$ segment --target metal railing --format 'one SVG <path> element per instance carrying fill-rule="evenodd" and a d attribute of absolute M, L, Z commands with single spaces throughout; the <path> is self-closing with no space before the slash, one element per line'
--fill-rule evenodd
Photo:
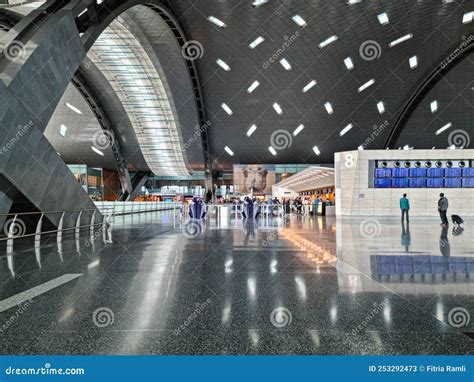
<path fill-rule="evenodd" d="M 169 210 L 174 210 L 181 207 L 182 203 L 154 202 L 95 202 L 97 209 L 91 209 L 60 211 L 36 212 L 32 212 L 0 214 L 0 221 L 4 220 L 3 229 L 4 237 L 0 237 L 0 243 L 6 241 L 6 248 L 7 254 L 12 253 L 15 239 L 20 239 L 34 237 L 34 248 L 40 247 L 42 236 L 51 235 L 56 235 L 57 244 L 62 241 L 63 234 L 73 232 L 78 239 L 81 230 L 89 230 L 92 237 L 96 228 L 100 229 L 104 233 L 111 230 L 111 224 L 114 216 Z M 57 222 L 55 229 L 43 230 L 45 217 L 50 221 Z M 34 232 L 27 233 L 27 224 L 35 227 Z M 69 223 L 70 227 L 65 227 L 65 221 Z M 98 215 L 102 215 L 100 221 L 97 221 Z M 91 218 L 85 223 L 86 216 Z"/>

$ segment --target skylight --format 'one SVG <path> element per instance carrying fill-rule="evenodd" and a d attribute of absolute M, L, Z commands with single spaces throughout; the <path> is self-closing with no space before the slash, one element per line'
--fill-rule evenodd
<path fill-rule="evenodd" d="M 91 146 L 92 151 L 93 151 L 99 155 L 102 156 L 104 156 L 104 153 L 100 150 L 93 146 Z"/>
<path fill-rule="evenodd" d="M 259 36 L 253 41 L 249 44 L 249 47 L 252 49 L 254 49 L 259 45 L 265 41 L 265 38 L 261 36 Z"/>
<path fill-rule="evenodd" d="M 317 81 L 315 80 L 313 80 L 309 82 L 302 90 L 303 93 L 306 93 L 307 92 L 317 84 Z"/>
<path fill-rule="evenodd" d="M 230 71 L 231 69 L 229 65 L 221 59 L 217 59 L 216 62 L 222 69 L 226 71 Z"/>
<path fill-rule="evenodd" d="M 290 71 L 292 68 L 290 64 L 287 60 L 287 59 L 284 58 L 280 60 L 280 64 L 282 65 L 285 70 Z"/>
<path fill-rule="evenodd" d="M 353 128 L 353 124 L 351 123 L 347 125 L 344 129 L 340 131 L 339 135 L 342 137 L 343 136 Z"/>
<path fill-rule="evenodd" d="M 388 15 L 384 12 L 382 13 L 377 16 L 380 24 L 385 25 L 383 24 L 388 24 L 389 22 L 389 20 Z"/>
<path fill-rule="evenodd" d="M 61 136 L 65 137 L 66 135 L 67 130 L 67 126 L 66 126 L 63 124 L 61 124 L 60 127 L 60 132 L 59 132 Z"/>
<path fill-rule="evenodd" d="M 333 114 L 333 108 L 330 102 L 326 102 L 324 105 L 324 106 L 326 110 L 329 115 Z"/>
<path fill-rule="evenodd" d="M 446 124 L 442 127 L 436 131 L 436 135 L 439 135 L 448 129 L 452 127 L 452 123 L 450 122 Z"/>
<path fill-rule="evenodd" d="M 232 110 L 227 104 L 223 103 L 222 102 L 221 106 L 224 111 L 229 115 L 233 115 L 233 111 Z"/>
<path fill-rule="evenodd" d="M 409 61 L 410 68 L 412 68 L 412 69 L 417 67 L 418 63 L 417 56 L 414 56 L 410 58 Z"/>
<path fill-rule="evenodd" d="M 383 102 L 381 101 L 380 100 L 377 104 L 377 108 L 379 113 L 382 114 L 385 112 L 385 107 Z"/>
<path fill-rule="evenodd" d="M 296 15 L 292 17 L 292 20 L 298 25 L 302 27 L 308 26 L 305 20 L 299 15 Z"/>
<path fill-rule="evenodd" d="M 260 84 L 260 82 L 256 80 L 257 81 L 255 81 L 251 84 L 247 90 L 247 91 L 249 94 L 253 92 Z"/>
<path fill-rule="evenodd" d="M 66 106 L 71 110 L 80 115 L 82 115 L 82 111 L 80 110 L 76 107 L 67 102 L 66 101 Z"/>
<path fill-rule="evenodd" d="M 335 35 L 333 35 L 331 36 L 319 44 L 319 48 L 322 48 L 336 41 L 339 38 Z"/>
<path fill-rule="evenodd" d="M 474 11 L 470 11 L 472 12 L 465 13 L 463 16 L 462 23 L 464 24 L 472 22 L 474 19 Z"/>
<path fill-rule="evenodd" d="M 250 125 L 250 127 L 246 133 L 247 137 L 249 137 L 256 131 L 257 127 L 254 123 L 251 127 Z"/>
<path fill-rule="evenodd" d="M 227 146 L 225 146 L 224 149 L 230 156 L 234 156 L 234 152 Z"/>
<path fill-rule="evenodd" d="M 430 108 L 432 113 L 435 113 L 438 109 L 438 101 L 435 100 L 430 103 Z"/>
<path fill-rule="evenodd" d="M 268 0 L 255 0 L 252 4 L 253 7 L 258 7 L 268 2 Z"/>
<path fill-rule="evenodd" d="M 300 124 L 293 132 L 293 136 L 296 136 L 303 130 L 305 126 L 302 124 Z"/>
<path fill-rule="evenodd" d="M 225 28 L 227 26 L 224 22 L 217 18 L 213 16 L 209 16 L 207 19 L 211 22 L 217 26 L 222 27 L 220 28 Z"/>
<path fill-rule="evenodd" d="M 395 40 L 390 43 L 389 42 L 389 47 L 392 47 L 397 45 L 412 38 L 414 36 L 411 34 L 407 34 Z"/>
<path fill-rule="evenodd" d="M 376 80 L 372 79 L 368 81 L 364 84 L 358 88 L 358 91 L 359 93 L 365 90 L 369 87 L 373 85 L 376 82 L 374 81 Z"/>
<path fill-rule="evenodd" d="M 273 106 L 273 107 L 277 114 L 281 115 L 283 112 L 282 108 L 281 107 L 278 103 L 274 103 Z"/>
<path fill-rule="evenodd" d="M 344 59 L 344 63 L 346 67 L 348 70 L 352 70 L 354 67 L 352 60 L 350 57 L 348 57 Z"/>

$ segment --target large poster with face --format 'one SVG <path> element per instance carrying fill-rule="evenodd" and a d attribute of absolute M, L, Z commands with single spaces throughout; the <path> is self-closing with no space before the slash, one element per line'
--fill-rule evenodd
<path fill-rule="evenodd" d="M 275 165 L 245 164 L 247 165 L 234 165 L 233 171 L 235 190 L 237 193 L 246 194 L 271 194 L 273 185 L 275 184 Z"/>

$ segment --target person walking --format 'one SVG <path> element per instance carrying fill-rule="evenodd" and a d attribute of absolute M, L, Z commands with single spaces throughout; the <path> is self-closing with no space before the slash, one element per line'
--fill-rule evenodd
<path fill-rule="evenodd" d="M 443 193 L 440 194 L 440 198 L 438 201 L 438 209 L 440 217 L 442 222 L 441 225 L 445 227 L 449 226 L 449 222 L 447 216 L 447 212 L 449 205 L 448 200 Z"/>
<path fill-rule="evenodd" d="M 403 198 L 400 198 L 401 219 L 402 223 L 406 218 L 407 224 L 409 221 L 409 213 L 410 205 L 409 200 L 406 193 L 404 193 L 402 197 Z"/>

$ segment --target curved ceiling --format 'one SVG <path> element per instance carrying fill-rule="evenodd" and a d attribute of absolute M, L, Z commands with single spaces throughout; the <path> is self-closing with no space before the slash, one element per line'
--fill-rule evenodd
<path fill-rule="evenodd" d="M 362 0 L 354 1 L 290 0 L 272 1 L 204 1 L 182 0 L 173 2 L 173 9 L 190 36 L 203 50 L 203 56 L 196 61 L 200 75 L 205 102 L 212 126 L 208 133 L 215 167 L 227 167 L 233 163 L 331 163 L 334 152 L 357 148 L 369 139 L 368 149 L 381 149 L 399 111 L 421 81 L 462 41 L 462 37 L 474 33 L 472 18 L 473 1 L 376 1 Z M 421 149 L 426 142 L 419 140 L 414 145 Z M 221 59 L 226 65 L 218 65 Z"/>

